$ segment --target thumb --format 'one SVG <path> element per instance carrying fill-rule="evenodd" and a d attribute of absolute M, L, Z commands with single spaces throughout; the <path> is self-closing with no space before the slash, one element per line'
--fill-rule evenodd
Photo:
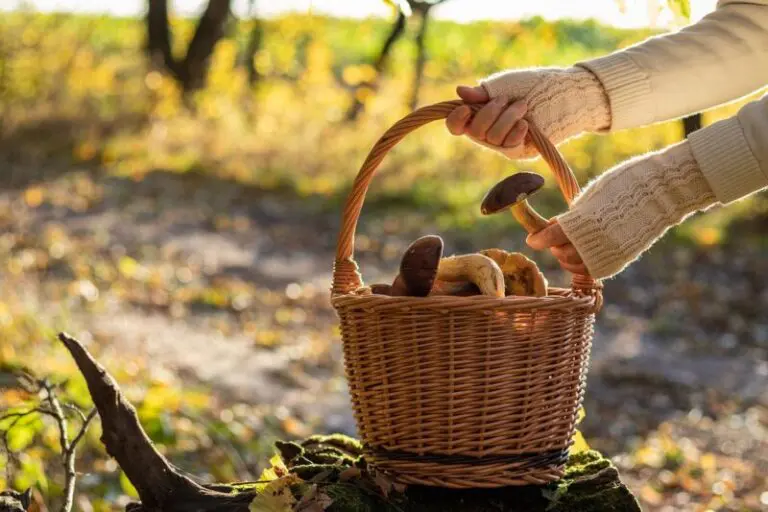
<path fill-rule="evenodd" d="M 468 103 L 482 103 L 487 102 L 491 99 L 488 93 L 482 86 L 471 87 L 462 85 L 457 87 L 457 93 L 461 99 Z"/>

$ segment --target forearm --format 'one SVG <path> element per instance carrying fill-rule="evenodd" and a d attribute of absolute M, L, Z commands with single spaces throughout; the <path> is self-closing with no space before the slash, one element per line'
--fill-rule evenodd
<path fill-rule="evenodd" d="M 688 142 L 684 141 L 667 149 L 628 161 L 606 172 L 590 185 L 574 203 L 569 211 L 559 217 L 558 222 L 581 256 L 591 275 L 597 278 L 605 278 L 617 274 L 645 251 L 672 226 L 681 222 L 693 212 L 707 208 L 716 202 L 716 198 L 693 157 Z"/>
<path fill-rule="evenodd" d="M 610 277 L 620 271 L 645 251 L 671 227 L 681 222 L 690 215 L 718 202 L 726 204 L 768 187 L 768 97 L 744 106 L 736 116 L 711 125 L 692 134 L 688 140 L 663 150 L 625 162 L 605 173 L 588 186 L 576 200 L 569 211 L 558 218 L 561 227 L 580 255 L 591 274 L 598 278 Z"/>
<path fill-rule="evenodd" d="M 676 32 L 650 39 L 605 57 L 578 63 L 594 73 L 603 84 L 610 102 L 612 122 L 611 131 L 629 128 L 675 118 L 724 103 L 753 92 L 768 83 L 768 0 L 738 1 L 720 1 L 716 10 L 698 22 Z"/>

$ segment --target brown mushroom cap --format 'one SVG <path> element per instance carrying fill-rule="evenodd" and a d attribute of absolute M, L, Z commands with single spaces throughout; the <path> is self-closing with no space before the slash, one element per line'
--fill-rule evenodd
<path fill-rule="evenodd" d="M 481 212 L 485 215 L 493 214 L 510 207 L 526 199 L 538 191 L 545 183 L 544 179 L 541 175 L 531 172 L 519 172 L 504 179 L 491 188 L 483 199 L 481 206 Z"/>
<path fill-rule="evenodd" d="M 443 241 L 439 236 L 429 235 L 420 238 L 413 242 L 406 250 L 401 261 L 400 272 L 393 283 L 391 291 L 392 295 L 402 295 L 426 297 L 429 293 L 434 283 L 443 250 Z"/>

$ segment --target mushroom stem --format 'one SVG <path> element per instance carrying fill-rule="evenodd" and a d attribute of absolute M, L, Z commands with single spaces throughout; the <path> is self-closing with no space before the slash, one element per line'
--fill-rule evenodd
<path fill-rule="evenodd" d="M 532 234 L 542 230 L 543 229 L 548 226 L 548 221 L 532 208 L 530 204 L 525 199 L 513 205 L 510 210 L 515 219 L 521 224 L 528 233 Z"/>
<path fill-rule="evenodd" d="M 488 191 L 481 205 L 481 212 L 485 215 L 493 214 L 509 208 L 516 220 L 530 233 L 534 233 L 543 229 L 548 225 L 548 221 L 536 212 L 526 200 L 544 186 L 544 178 L 536 173 L 528 172 L 519 172 L 508 177 L 498 183 Z"/>

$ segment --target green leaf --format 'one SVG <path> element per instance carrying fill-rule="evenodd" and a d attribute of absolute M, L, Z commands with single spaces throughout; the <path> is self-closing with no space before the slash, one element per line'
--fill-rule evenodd
<path fill-rule="evenodd" d="M 122 470 L 119 478 L 121 488 L 124 493 L 132 498 L 136 499 L 140 498 L 135 488 Z"/>
<path fill-rule="evenodd" d="M 676 15 L 681 17 L 686 20 L 690 20 L 691 15 L 690 4 L 690 0 L 668 0 L 669 6 Z"/>

